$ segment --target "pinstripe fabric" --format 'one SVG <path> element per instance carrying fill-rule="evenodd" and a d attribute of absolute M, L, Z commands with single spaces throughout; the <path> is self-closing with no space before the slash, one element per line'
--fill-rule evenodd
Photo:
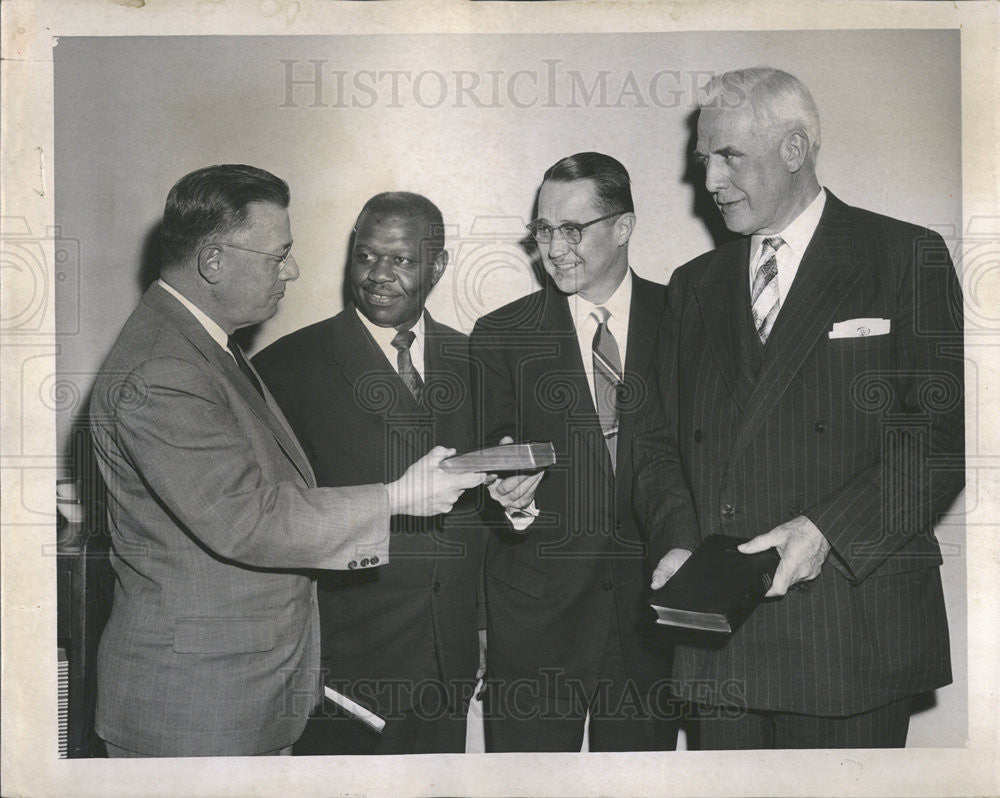
<path fill-rule="evenodd" d="M 695 734 L 695 744 L 698 750 L 729 750 L 831 748 L 898 748 L 905 747 L 912 701 L 909 697 L 866 712 L 840 717 L 824 717 L 805 714 L 749 711 L 736 718 L 708 706 L 699 717 Z"/>
<path fill-rule="evenodd" d="M 660 546 L 691 545 L 712 532 L 751 537 L 802 514 L 814 522 L 833 546 L 821 576 L 804 591 L 762 604 L 725 645 L 716 648 L 688 645 L 678 648 L 677 674 L 685 680 L 707 680 L 708 703 L 821 715 L 849 715 L 950 682 L 948 633 L 938 568 L 942 557 L 931 527 L 964 485 L 963 376 L 960 289 L 944 243 L 930 231 L 844 205 L 832 195 L 756 369 L 747 367 L 756 337 L 746 318 L 748 239 L 737 240 L 678 269 L 667 292 L 675 314 L 674 339 L 664 338 L 661 390 L 674 421 L 681 461 L 693 495 L 699 528 L 673 523 L 650 497 L 669 466 L 654 449 L 663 442 L 651 435 L 636 444 L 638 503 L 647 523 L 663 525 Z M 890 318 L 891 334 L 870 338 L 830 339 L 827 334 L 834 322 L 863 317 Z"/>
<path fill-rule="evenodd" d="M 112 612 L 100 642 L 98 657 L 97 733 L 118 747 L 155 756 L 244 755 L 271 751 L 291 744 L 301 733 L 318 689 L 319 647 L 315 587 L 303 567 L 346 569 L 351 560 L 375 556 L 388 561 L 388 501 L 383 485 L 316 491 L 312 470 L 273 399 L 258 394 L 231 358 L 175 298 L 154 284 L 128 320 L 96 380 L 90 404 L 90 421 L 100 468 L 108 489 L 108 521 L 113 543 L 112 561 L 117 577 Z"/>

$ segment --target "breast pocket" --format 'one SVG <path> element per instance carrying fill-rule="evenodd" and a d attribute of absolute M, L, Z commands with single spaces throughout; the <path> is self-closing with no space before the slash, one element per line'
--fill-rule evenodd
<path fill-rule="evenodd" d="M 879 350 L 883 348 L 891 347 L 892 333 L 886 333 L 878 335 L 843 338 L 827 339 L 827 347 L 830 353 L 839 356 L 856 356 L 860 354 Z"/>

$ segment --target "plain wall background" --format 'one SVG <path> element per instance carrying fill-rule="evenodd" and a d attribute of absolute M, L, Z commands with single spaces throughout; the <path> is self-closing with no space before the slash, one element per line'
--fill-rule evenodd
<path fill-rule="evenodd" d="M 95 373 L 156 268 L 151 238 L 170 186 L 185 173 L 211 163 L 247 162 L 275 172 L 290 184 L 292 226 L 301 278 L 290 286 L 277 314 L 256 333 L 250 350 L 342 309 L 344 264 L 351 227 L 363 202 L 378 191 L 404 189 L 428 195 L 444 213 L 452 263 L 427 304 L 436 319 L 468 332 L 477 317 L 537 286 L 528 256 L 520 245 L 542 172 L 562 155 L 594 149 L 619 158 L 631 172 L 638 224 L 630 246 L 631 265 L 643 277 L 666 283 L 674 268 L 713 246 L 714 210 L 699 216 L 705 197 L 689 159 L 694 82 L 736 66 L 769 64 L 795 73 L 813 92 L 823 121 L 819 177 L 841 200 L 953 234 L 961 228 L 960 56 L 958 31 L 889 30 L 632 34 L 284 37 L 152 37 L 62 38 L 55 49 L 55 217 L 65 257 L 56 284 L 60 382 L 73 398 L 56 408 L 60 450 L 64 452 Z M 909 745 L 963 746 L 966 734 L 966 607 L 961 506 L 946 518 L 939 537 L 953 544 L 943 572 L 952 634 L 955 685 L 937 692 L 936 705 L 914 717 Z M 311 79 L 318 59 L 322 98 L 313 85 L 287 86 L 288 69 L 296 80 Z"/>

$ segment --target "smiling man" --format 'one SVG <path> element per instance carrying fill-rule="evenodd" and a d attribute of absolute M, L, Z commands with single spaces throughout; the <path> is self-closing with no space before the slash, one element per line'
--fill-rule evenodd
<path fill-rule="evenodd" d="M 948 630 L 938 566 L 943 562 L 933 526 L 962 488 L 964 477 L 962 295 L 951 259 L 939 234 L 846 204 L 820 185 L 816 173 L 821 128 L 814 98 L 797 78 L 780 70 L 753 67 L 713 77 L 701 98 L 695 155 L 727 227 L 740 237 L 676 269 L 667 292 L 679 332 L 661 343 L 664 413 L 660 430 L 675 428 L 683 471 L 690 477 L 697 521 L 661 489 L 677 467 L 671 439 L 643 434 L 636 442 L 637 502 L 660 561 L 652 586 L 662 586 L 704 536 L 716 533 L 751 539 L 739 548 L 748 553 L 774 548 L 781 558 L 767 599 L 728 640 L 678 646 L 675 676 L 696 704 L 702 748 L 824 748 L 899 747 L 905 744 L 913 696 L 950 682 Z"/>
<path fill-rule="evenodd" d="M 347 277 L 353 300 L 340 314 L 286 336 L 257 355 L 254 362 L 302 442 L 320 485 L 337 486 L 368 479 L 397 478 L 425 450 L 438 443 L 466 451 L 474 446 L 466 336 L 435 321 L 424 309 L 427 297 L 448 266 L 442 217 L 437 207 L 423 196 L 402 191 L 377 195 L 367 202 L 356 221 Z M 313 719 L 296 753 L 462 753 L 465 742 L 465 718 L 479 663 L 477 592 L 484 540 L 471 496 L 444 516 L 393 519 L 393 564 L 376 570 L 324 575 L 319 580 L 323 665 L 328 685 L 388 720 L 380 737 L 344 715 L 329 710 Z"/>
<path fill-rule="evenodd" d="M 668 675 L 669 657 L 665 639 L 648 621 L 649 610 L 642 599 L 645 586 L 644 549 L 630 508 L 632 422 L 649 392 L 654 334 L 664 309 L 664 287 L 640 278 L 629 269 L 628 243 L 636 223 L 629 176 L 621 162 L 601 153 L 583 152 L 561 159 L 546 172 L 538 194 L 537 217 L 529 226 L 550 281 L 540 290 L 479 319 L 470 340 L 473 360 L 481 370 L 476 403 L 483 444 L 495 444 L 505 435 L 519 441 L 553 441 L 558 462 L 542 476 L 513 476 L 491 486 L 491 493 L 507 508 L 509 518 L 498 517 L 488 545 L 486 583 L 488 657 L 486 716 L 487 748 L 491 751 L 579 751 L 588 714 L 590 751 L 663 749 L 675 746 L 676 732 L 649 690 Z"/>

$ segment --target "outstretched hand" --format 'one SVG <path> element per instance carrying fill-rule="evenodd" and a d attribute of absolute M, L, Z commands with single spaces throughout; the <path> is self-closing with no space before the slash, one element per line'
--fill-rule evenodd
<path fill-rule="evenodd" d="M 740 545 L 739 550 L 744 553 L 756 553 L 771 548 L 777 549 L 780 559 L 772 585 L 765 597 L 784 596 L 794 585 L 817 578 L 830 550 L 830 544 L 813 522 L 805 516 L 799 516 Z"/>
<path fill-rule="evenodd" d="M 390 513 L 394 515 L 429 516 L 450 512 L 454 504 L 466 489 L 482 484 L 487 478 L 487 474 L 476 472 L 468 473 L 445 471 L 440 466 L 441 461 L 454 454 L 456 450 L 440 446 L 436 446 L 419 460 L 412 464 L 398 480 L 388 485 Z"/>

